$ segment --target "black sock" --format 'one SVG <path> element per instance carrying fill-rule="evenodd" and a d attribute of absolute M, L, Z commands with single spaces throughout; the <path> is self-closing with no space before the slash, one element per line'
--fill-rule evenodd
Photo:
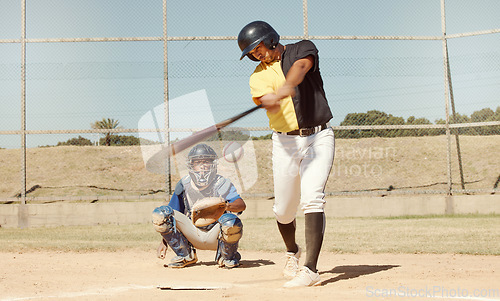
<path fill-rule="evenodd" d="M 294 221 L 288 224 L 282 224 L 278 222 L 277 222 L 279 230 L 285 244 L 287 251 L 287 252 L 291 252 L 295 253 L 298 252 L 298 246 L 296 243 L 295 239 L 296 223 L 295 218 Z"/>
<path fill-rule="evenodd" d="M 306 259 L 304 265 L 314 272 L 317 272 L 317 264 L 324 236 L 325 218 L 324 212 L 319 212 L 317 213 L 311 213 L 305 214 L 305 229 L 306 251 Z"/>

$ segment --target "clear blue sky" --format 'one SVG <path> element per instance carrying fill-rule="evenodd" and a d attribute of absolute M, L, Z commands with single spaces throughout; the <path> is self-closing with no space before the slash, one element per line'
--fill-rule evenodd
<path fill-rule="evenodd" d="M 140 117 L 163 102 L 163 43 L 159 41 L 147 42 L 69 43 L 28 43 L 27 48 L 27 129 L 32 130 L 89 129 L 91 123 L 104 117 L 118 119 L 124 128 L 137 128 Z M 334 115 L 333 124 L 338 125 L 348 113 L 378 110 L 406 118 L 410 116 L 424 117 L 433 122 L 444 117 L 444 91 L 441 41 L 331 41 L 317 40 L 326 92 Z M 213 116 L 205 116 L 193 108 L 190 114 L 181 118 L 204 119 L 207 123 L 223 120 L 252 106 L 248 85 L 248 77 L 256 64 L 248 60 L 239 61 L 240 51 L 235 41 L 202 42 L 198 41 L 169 43 L 169 97 L 173 99 L 195 91 L 206 90 Z M 102 37 L 162 37 L 162 3 L 158 0 L 131 1 L 127 0 L 27 0 L 27 35 L 28 39 Z M 309 35 L 402 35 L 441 36 L 440 0 L 422 0 L 416 1 L 382 0 L 376 1 L 356 0 L 346 1 L 308 0 Z M 168 35 L 173 36 L 235 36 L 245 24 L 258 19 L 268 21 L 283 36 L 303 35 L 302 1 L 245 1 L 235 0 L 203 1 L 185 0 L 168 2 Z M 494 109 L 500 105 L 500 33 L 481 36 L 448 40 L 455 98 L 458 113 L 470 115 L 474 111 L 487 107 Z M 20 44 L 0 44 L 0 130 L 20 130 Z M 447 0 L 447 33 L 452 34 L 500 28 L 500 0 L 457 1 Z M 0 39 L 18 39 L 21 35 L 21 12 L 19 0 L 0 0 Z M 30 135 L 28 139 L 28 146 L 51 145 L 69 138 L 65 135 Z M 235 125 L 246 127 L 266 127 L 268 122 L 264 112 L 258 112 Z M 20 137 L 0 135 L 0 147 L 13 148 L 20 147 Z"/>

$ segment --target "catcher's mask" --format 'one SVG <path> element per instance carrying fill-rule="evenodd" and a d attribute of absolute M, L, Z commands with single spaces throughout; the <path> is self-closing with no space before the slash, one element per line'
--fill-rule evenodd
<path fill-rule="evenodd" d="M 263 21 L 253 21 L 245 26 L 240 32 L 238 36 L 238 44 L 242 52 L 240 59 L 241 60 L 244 56 L 248 56 L 251 60 L 255 61 L 259 61 L 249 53 L 262 42 L 263 42 L 266 47 L 271 50 L 275 48 L 278 45 L 280 36 L 269 24 Z"/>
<path fill-rule="evenodd" d="M 218 157 L 215 151 L 209 146 L 205 144 L 198 144 L 190 150 L 188 156 L 187 165 L 189 174 L 192 180 L 198 188 L 204 188 L 211 184 L 216 177 L 217 171 L 217 161 Z"/>

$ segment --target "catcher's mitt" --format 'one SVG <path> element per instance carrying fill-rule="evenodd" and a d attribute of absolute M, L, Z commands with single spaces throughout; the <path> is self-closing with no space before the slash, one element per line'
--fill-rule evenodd
<path fill-rule="evenodd" d="M 192 210 L 192 214 L 191 218 L 194 225 L 198 227 L 206 226 L 218 220 L 220 216 L 224 213 L 226 209 L 226 205 L 225 200 L 220 197 L 208 197 L 198 201 L 193 205 Z"/>

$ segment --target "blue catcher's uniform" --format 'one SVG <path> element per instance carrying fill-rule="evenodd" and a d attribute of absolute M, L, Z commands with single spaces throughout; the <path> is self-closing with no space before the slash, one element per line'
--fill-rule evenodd
<path fill-rule="evenodd" d="M 215 223 L 202 227 L 196 227 L 191 220 L 191 209 L 196 202 L 207 197 L 220 197 L 230 203 L 241 198 L 233 184 L 227 179 L 218 174 L 207 188 L 201 190 L 194 184 L 190 175 L 186 175 L 178 182 L 168 205 L 156 208 L 153 212 L 153 222 L 155 230 L 161 234 L 165 243 L 172 248 L 176 255 L 169 266 L 176 267 L 181 267 L 186 265 L 178 266 L 180 261 L 186 263 L 186 258 L 193 257 L 194 249 L 211 250 L 216 250 L 216 260 L 221 267 L 231 268 L 239 265 L 240 255 L 237 251 L 239 241 L 242 235 L 243 226 L 241 221 L 235 213 L 225 212 Z M 195 263 L 197 259 L 192 259 Z"/>
<path fill-rule="evenodd" d="M 212 185 L 200 191 L 191 181 L 191 177 L 187 175 L 180 180 L 177 184 L 173 195 L 168 205 L 173 209 L 178 211 L 191 218 L 191 209 L 196 202 L 207 197 L 220 197 L 230 203 L 241 197 L 237 192 L 235 186 L 227 179 L 219 175 L 217 175 Z M 214 223 L 199 229 L 204 229 L 209 230 L 216 224 Z"/>

